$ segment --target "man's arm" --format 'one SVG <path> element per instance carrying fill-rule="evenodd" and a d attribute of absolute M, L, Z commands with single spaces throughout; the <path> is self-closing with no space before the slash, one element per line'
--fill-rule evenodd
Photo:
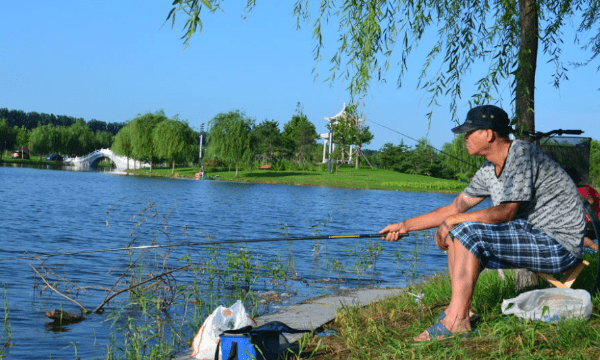
<path fill-rule="evenodd" d="M 511 221 L 513 220 L 517 212 L 520 202 L 507 202 L 496 206 L 467 213 L 463 212 L 452 214 L 443 220 L 451 228 L 458 224 L 469 221 L 472 222 L 479 222 L 495 224 Z"/>
<path fill-rule="evenodd" d="M 461 193 L 454 200 L 451 204 L 439 208 L 428 213 L 411 218 L 399 223 L 391 224 L 380 231 L 381 234 L 387 234 L 385 240 L 390 241 L 395 241 L 399 239 L 399 234 L 403 234 L 411 231 L 415 231 L 437 227 L 446 219 L 450 216 L 465 212 L 481 202 L 485 198 L 473 197 L 469 197 Z"/>
<path fill-rule="evenodd" d="M 467 213 L 462 213 L 452 214 L 443 220 L 435 234 L 435 241 L 439 248 L 445 251 L 449 248 L 447 242 L 449 232 L 453 227 L 461 223 L 469 221 L 472 222 L 479 222 L 495 224 L 506 222 L 513 220 L 517 212 L 519 206 L 519 202 L 508 202 L 488 208 Z"/>

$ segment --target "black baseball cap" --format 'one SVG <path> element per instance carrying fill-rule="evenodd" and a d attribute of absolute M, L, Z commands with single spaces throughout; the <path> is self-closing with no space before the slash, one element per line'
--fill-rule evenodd
<path fill-rule="evenodd" d="M 463 124 L 452 129 L 453 134 L 462 134 L 467 133 L 473 130 L 482 129 L 491 129 L 497 131 L 507 132 L 511 130 L 508 114 L 502 109 L 493 105 L 482 105 L 471 109 L 467 114 L 466 120 Z"/>

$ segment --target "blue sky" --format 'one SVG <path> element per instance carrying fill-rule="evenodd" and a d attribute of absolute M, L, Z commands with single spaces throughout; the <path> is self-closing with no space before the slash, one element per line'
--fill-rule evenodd
<path fill-rule="evenodd" d="M 295 27 L 291 3 L 283 1 L 259 1 L 253 13 L 243 19 L 243 5 L 223 2 L 224 12 L 204 15 L 204 31 L 195 35 L 186 50 L 180 38 L 183 16 L 172 30 L 170 22 L 162 26 L 171 7 L 170 0 L 87 1 L 79 0 L 0 1 L 0 42 L 0 107 L 93 119 L 109 122 L 123 122 L 149 111 L 164 110 L 168 117 L 178 115 L 196 129 L 219 113 L 238 109 L 260 122 L 266 119 L 278 121 L 281 126 L 292 118 L 298 101 L 320 134 L 326 132 L 324 117 L 335 115 L 349 99 L 346 81 L 327 82 L 329 59 L 336 47 L 336 31 L 327 31 L 325 54 L 321 62 L 315 62 L 310 28 L 305 25 L 299 32 Z M 374 138 L 367 148 L 378 149 L 386 142 L 414 145 L 414 141 L 378 125 L 381 124 L 414 138 L 428 137 L 435 148 L 453 139 L 447 99 L 441 99 L 430 125 L 426 118 L 429 100 L 425 92 L 416 88 L 422 59 L 418 53 L 410 61 L 403 88 L 396 88 L 397 67 L 391 66 L 385 84 L 373 84 L 362 109 Z M 586 135 L 600 140 L 600 102 L 598 64 L 569 70 L 569 79 L 557 90 L 550 83 L 552 70 L 542 55 L 538 61 L 536 100 L 536 128 L 541 131 L 562 128 L 583 129 Z M 564 55 L 566 60 L 583 61 L 587 57 L 572 44 L 573 34 L 566 34 Z M 458 102 L 459 116 L 462 120 L 468 110 L 469 86 L 465 83 L 463 97 Z M 504 85 L 501 105 L 512 115 L 509 86 Z M 484 69 L 475 68 L 469 78 L 476 79 Z M 312 71 L 315 66 L 320 75 L 315 81 Z M 425 41 L 420 47 L 424 52 L 428 45 Z"/>

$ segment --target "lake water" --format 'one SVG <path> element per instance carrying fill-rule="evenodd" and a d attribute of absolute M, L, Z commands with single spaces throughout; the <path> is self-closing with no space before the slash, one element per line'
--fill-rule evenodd
<path fill-rule="evenodd" d="M 143 178 L 96 172 L 79 172 L 2 166 L 0 170 L 0 206 L 2 217 L 0 264 L 0 283 L 7 306 L 12 345 L 2 353 L 9 359 L 103 358 L 113 328 L 106 315 L 90 315 L 85 321 L 64 327 L 58 331 L 49 326 L 50 320 L 43 314 L 55 308 L 78 312 L 77 306 L 48 289 L 37 279 L 31 266 L 53 271 L 51 280 L 67 279 L 79 286 L 111 286 L 126 262 L 124 251 L 100 252 L 42 258 L 14 259 L 31 254 L 74 252 L 125 247 L 135 239 L 134 246 L 151 243 L 164 220 L 168 221 L 168 241 L 175 243 L 182 241 L 232 240 L 273 238 L 313 236 L 316 231 L 326 235 L 376 233 L 386 225 L 433 209 L 451 202 L 455 195 L 447 194 L 344 189 L 156 178 Z M 289 283 L 282 290 L 295 295 L 271 306 L 270 311 L 306 298 L 330 293 L 338 288 L 368 285 L 370 276 L 376 280 L 376 286 L 394 287 L 405 286 L 412 262 L 397 260 L 398 254 L 409 256 L 419 242 L 419 258 L 416 268 L 418 276 L 445 269 L 447 260 L 432 241 L 424 242 L 421 234 L 417 239 L 413 235 L 398 243 L 384 243 L 373 274 L 364 266 L 359 274 L 349 271 L 339 274 L 329 266 L 335 258 L 343 269 L 357 269 L 356 258 L 374 239 L 320 240 L 317 249 L 315 241 L 250 243 L 247 248 L 264 256 L 263 260 L 295 258 L 294 271 L 300 281 Z M 173 249 L 172 259 L 190 253 L 194 262 L 207 261 L 207 254 L 188 246 Z M 76 297 L 87 307 L 94 308 L 104 296 L 93 289 Z M 252 290 L 261 291 L 273 290 L 264 283 L 257 283 Z M 245 245 L 233 244 L 222 251 L 233 251 Z M 0 328 L 4 345 L 7 331 Z M 345 280 L 330 282 L 339 276 Z M 145 225 L 135 227 L 141 219 Z"/>

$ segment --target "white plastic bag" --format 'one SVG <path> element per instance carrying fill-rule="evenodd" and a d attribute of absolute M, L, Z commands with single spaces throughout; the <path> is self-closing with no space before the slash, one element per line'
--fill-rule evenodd
<path fill-rule="evenodd" d="M 224 331 L 234 329 L 238 329 L 250 325 L 256 326 L 255 320 L 247 314 L 244 306 L 241 300 L 239 300 L 229 308 L 221 306 L 214 310 L 212 314 L 208 316 L 195 337 L 193 343 L 192 357 L 199 359 L 214 359 L 217 343 L 219 339 L 219 335 Z"/>
<path fill-rule="evenodd" d="M 586 319 L 590 317 L 592 310 L 592 303 L 590 294 L 584 290 L 565 288 L 551 288 L 547 289 L 535 290 L 520 294 L 515 298 L 503 300 L 501 308 L 503 314 L 513 314 L 521 318 L 526 319 L 540 320 L 546 322 L 555 322 L 561 319 L 574 318 Z"/>

